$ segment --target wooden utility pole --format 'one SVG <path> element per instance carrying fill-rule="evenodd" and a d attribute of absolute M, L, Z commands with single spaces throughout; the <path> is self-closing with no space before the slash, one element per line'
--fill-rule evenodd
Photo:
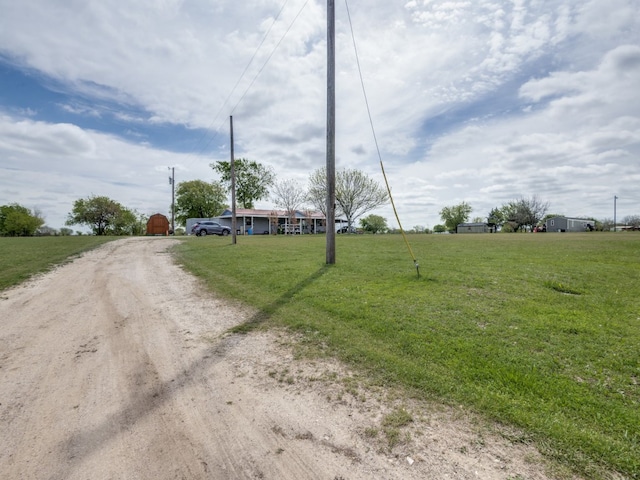
<path fill-rule="evenodd" d="M 336 233 L 335 228 L 335 4 L 334 0 L 327 0 L 327 119 L 326 154 L 327 191 L 326 206 L 326 264 L 336 264 L 335 245 L 335 237 Z"/>
<path fill-rule="evenodd" d="M 171 176 L 169 181 L 172 186 L 172 193 L 171 214 L 171 231 L 174 236 L 175 234 L 175 167 L 171 167 Z"/>
<path fill-rule="evenodd" d="M 232 218 L 231 224 L 232 234 L 232 244 L 236 244 L 237 240 L 236 229 L 236 201 L 235 196 L 236 192 L 235 189 L 235 172 L 234 149 L 233 119 L 230 115 L 230 165 L 231 187 Z"/>

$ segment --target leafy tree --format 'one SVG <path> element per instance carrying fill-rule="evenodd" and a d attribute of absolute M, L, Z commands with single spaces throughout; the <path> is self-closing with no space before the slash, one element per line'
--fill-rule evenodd
<path fill-rule="evenodd" d="M 487 222 L 489 226 L 498 227 L 502 226 L 504 222 L 503 214 L 500 208 L 496 207 L 491 210 L 487 216 Z"/>
<path fill-rule="evenodd" d="M 472 210 L 470 205 L 463 201 L 461 204 L 447 207 L 444 207 L 440 212 L 441 219 L 443 220 L 447 230 L 455 232 L 458 224 L 463 223 L 467 221 Z"/>
<path fill-rule="evenodd" d="M 532 228 L 540 222 L 544 217 L 549 207 L 549 202 L 543 202 L 536 196 L 528 198 L 521 198 L 510 202 L 502 206 L 502 213 L 504 221 L 510 223 L 514 231 L 520 230 L 524 227 L 528 227 Z"/>
<path fill-rule="evenodd" d="M 428 229 L 421 225 L 415 225 L 412 229 L 413 232 L 416 233 L 426 233 Z"/>
<path fill-rule="evenodd" d="M 306 192 L 292 179 L 291 179 L 274 182 L 272 195 L 275 205 L 283 209 L 291 215 L 301 207 L 306 198 Z"/>
<path fill-rule="evenodd" d="M 44 223 L 44 220 L 39 212 L 35 211 L 33 212 L 29 209 L 16 203 L 13 204 L 0 206 L 0 235 L 5 236 L 33 236 Z"/>
<path fill-rule="evenodd" d="M 370 232 L 374 234 L 379 233 L 384 233 L 388 230 L 386 218 L 378 215 L 371 214 L 359 221 L 363 229 Z"/>
<path fill-rule="evenodd" d="M 269 188 L 275 180 L 275 176 L 272 170 L 257 162 L 242 158 L 234 160 L 236 196 L 237 203 L 243 208 L 254 208 L 254 202 L 268 197 L 269 192 Z M 231 192 L 231 162 L 225 161 L 220 161 L 210 164 L 210 167 L 221 175 L 221 181 Z"/>
<path fill-rule="evenodd" d="M 335 182 L 336 213 L 346 217 L 350 229 L 355 220 L 362 215 L 381 205 L 385 204 L 388 200 L 387 191 L 363 172 L 358 170 L 345 169 L 337 172 Z M 327 188 L 325 167 L 313 172 L 309 179 L 310 186 L 307 197 L 312 204 L 326 215 L 326 196 Z"/>
<path fill-rule="evenodd" d="M 74 202 L 72 212 L 68 214 L 66 225 L 86 225 L 93 230 L 94 235 L 106 235 L 111 233 L 110 231 L 118 223 L 118 219 L 124 208 L 121 204 L 105 196 L 91 196 L 85 199 L 79 199 Z"/>
<path fill-rule="evenodd" d="M 439 225 L 435 225 L 433 229 L 434 233 L 442 233 L 446 231 L 447 231 L 447 229 L 444 225 L 438 224 Z"/>
<path fill-rule="evenodd" d="M 69 228 L 63 227 L 59 230 L 60 237 L 61 236 L 70 236 L 73 234 L 73 230 Z"/>
<path fill-rule="evenodd" d="M 130 210 L 125 207 L 122 207 L 120 212 L 115 219 L 112 225 L 107 228 L 106 234 L 113 235 L 144 235 L 146 232 L 146 226 L 148 219 L 146 215 L 138 213 L 136 210 Z"/>
<path fill-rule="evenodd" d="M 226 200 L 226 194 L 223 185 L 219 182 L 208 183 L 201 180 L 194 180 L 179 183 L 176 190 L 175 209 L 175 218 L 178 224 L 185 225 L 188 218 L 209 218 L 214 217 L 222 213 L 227 206 L 225 202 Z"/>

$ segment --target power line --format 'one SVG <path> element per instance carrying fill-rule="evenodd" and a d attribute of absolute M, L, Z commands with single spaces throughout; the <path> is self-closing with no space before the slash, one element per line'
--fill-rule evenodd
<path fill-rule="evenodd" d="M 266 40 L 277 21 L 280 17 L 289 0 L 285 1 L 255 51 L 230 93 L 227 96 L 225 100 L 207 129 L 210 130 L 235 92 Z M 310 0 L 306 0 L 284 33 L 271 52 L 239 99 L 231 109 L 230 115 L 232 115 L 253 86 L 257 79 L 262 73 L 273 56 L 307 5 Z M 205 151 L 217 137 L 220 130 L 226 122 L 226 119 L 222 119 L 218 127 L 214 130 L 214 134 L 209 140 L 196 154 L 200 154 Z M 202 139 L 208 134 L 204 133 Z"/>

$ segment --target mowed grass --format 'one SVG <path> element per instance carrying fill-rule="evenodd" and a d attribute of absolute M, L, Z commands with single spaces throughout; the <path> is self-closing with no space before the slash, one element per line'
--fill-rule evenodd
<path fill-rule="evenodd" d="M 640 477 L 640 235 L 632 233 L 549 234 L 413 235 L 408 237 L 421 266 L 419 279 L 401 235 L 345 235 L 336 238 L 336 265 L 325 266 L 325 238 L 321 236 L 242 236 L 234 246 L 227 237 L 189 238 L 176 248 L 179 260 L 217 292 L 258 307 L 260 313 L 253 319 L 254 324 L 284 325 L 303 332 L 329 346 L 334 354 L 368 373 L 375 382 L 406 388 L 417 395 L 471 408 L 490 419 L 521 428 L 525 435 L 513 441 L 534 441 L 544 453 L 589 478 L 608 478 L 614 472 L 634 480 Z"/>
<path fill-rule="evenodd" d="M 68 258 L 88 250 L 106 242 L 116 239 L 118 237 L 74 236 L 67 236 L 63 237 L 0 237 L 0 290 L 19 284 L 35 274 L 47 271 L 56 265 L 65 262 Z"/>

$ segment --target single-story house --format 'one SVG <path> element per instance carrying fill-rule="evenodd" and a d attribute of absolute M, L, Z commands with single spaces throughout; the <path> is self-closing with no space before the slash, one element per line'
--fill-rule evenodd
<path fill-rule="evenodd" d="M 297 210 L 293 212 L 287 212 L 283 210 L 249 209 L 236 208 L 236 234 L 274 234 L 278 233 L 289 234 L 326 233 L 326 218 L 321 212 Z M 202 220 L 210 220 L 217 221 L 222 225 L 232 227 L 232 209 L 226 209 L 219 217 L 207 219 L 188 219 L 186 227 L 189 234 L 195 222 Z M 336 218 L 336 224 L 342 224 L 344 220 Z"/>
<path fill-rule="evenodd" d="M 594 230 L 594 220 L 563 217 L 559 216 L 547 219 L 545 223 L 547 232 L 582 232 Z"/>
<path fill-rule="evenodd" d="M 462 223 L 457 225 L 456 233 L 493 233 L 494 231 L 493 227 L 490 227 L 488 223 Z"/>
<path fill-rule="evenodd" d="M 170 230 L 169 221 L 166 216 L 159 213 L 151 215 L 147 223 L 146 231 L 146 235 L 168 235 Z"/>

